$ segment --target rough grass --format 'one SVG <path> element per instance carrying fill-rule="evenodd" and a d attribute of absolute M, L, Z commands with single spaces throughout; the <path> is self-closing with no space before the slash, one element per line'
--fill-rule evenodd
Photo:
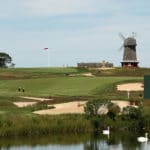
<path fill-rule="evenodd" d="M 85 72 L 89 71 L 88 70 L 84 68 L 67 67 L 61 67 L 63 68 L 55 67 L 53 68 L 4 68 L 6 69 L 2 68 L 0 70 L 0 79 L 21 79 L 38 78 L 44 78 L 56 76 L 68 76 L 70 74 L 77 74 Z"/>
<path fill-rule="evenodd" d="M 84 133 L 90 129 L 91 128 L 91 124 L 90 123 L 84 116 L 80 115 L 71 115 L 51 116 L 31 116 L 33 117 L 18 115 L 13 116 L 9 115 L 9 118 L 5 116 L 1 117 L 0 124 L 0 137 L 19 136 L 28 136 L 45 135 L 57 133 L 62 133 L 60 134 L 67 133 Z"/>
<path fill-rule="evenodd" d="M 91 72 L 93 75 L 98 76 L 104 76 L 102 77 L 110 76 L 108 77 L 115 76 L 119 76 L 117 77 L 123 76 L 130 77 L 128 76 L 136 77 L 134 76 L 138 77 L 140 76 L 142 77 L 147 74 L 150 74 L 150 69 L 148 68 L 142 68 L 130 69 L 132 68 L 127 69 L 121 68 L 117 68 L 106 70 L 90 69 L 86 68 L 68 67 L 55 67 L 53 68 L 4 68 L 0 69 L 0 79 L 20 79 L 43 78 L 61 76 L 68 76 L 71 74 L 76 75 L 77 73 L 78 77 L 81 73 Z"/>
<path fill-rule="evenodd" d="M 133 68 L 135 69 L 131 68 L 115 68 L 113 69 L 104 70 L 90 69 L 90 70 L 94 75 L 99 76 L 117 76 L 115 77 L 120 76 L 127 76 L 125 77 L 129 76 L 133 76 L 137 77 L 141 76 L 141 77 L 147 74 L 150 74 L 150 69 L 148 68 Z"/>

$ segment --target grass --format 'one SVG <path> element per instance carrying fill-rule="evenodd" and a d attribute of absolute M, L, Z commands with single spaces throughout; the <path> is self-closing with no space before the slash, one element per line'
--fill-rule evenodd
<path fill-rule="evenodd" d="M 71 101 L 80 99 L 89 100 L 96 98 L 119 99 L 127 99 L 126 92 L 118 92 L 116 89 L 116 85 L 120 83 L 131 82 L 143 82 L 143 74 L 150 72 L 148 69 L 127 70 L 116 68 L 116 69 L 100 71 L 90 70 L 82 68 L 76 68 L 70 67 L 68 68 L 24 68 L 4 69 L 0 69 L 0 129 L 0 136 L 16 136 L 25 135 L 23 136 L 37 135 L 55 133 L 73 133 L 86 132 L 93 129 L 90 121 L 86 119 L 83 115 L 71 115 L 49 116 L 39 116 L 32 113 L 33 110 L 41 109 L 46 107 L 45 103 L 38 104 L 32 107 L 20 108 L 16 107 L 13 103 L 15 101 L 21 101 L 24 100 L 18 97 L 20 96 L 26 96 L 49 97 L 55 97 L 56 103 Z M 79 75 L 86 72 L 91 72 L 98 76 L 92 77 L 82 77 Z M 150 112 L 149 108 L 150 104 L 148 102 L 144 102 L 144 110 L 147 116 Z M 111 123 L 114 128 L 117 128 L 116 123 L 106 119 L 104 120 L 106 125 Z M 17 92 L 18 87 L 22 87 L 25 88 L 25 92 Z M 133 98 L 137 99 L 139 94 L 138 92 L 136 93 L 132 93 Z M 71 77 L 70 74 L 76 75 Z M 121 126 L 125 123 L 121 122 Z M 118 124 L 119 127 L 119 121 Z"/>
<path fill-rule="evenodd" d="M 36 96 L 46 96 L 44 97 L 53 96 L 79 96 L 92 96 L 101 94 L 102 92 L 106 92 L 106 89 L 116 82 L 122 82 L 132 80 L 142 79 L 141 77 L 137 78 L 133 77 L 52 77 L 50 78 L 28 79 L 10 80 L 0 80 L 0 95 L 3 96 L 17 96 L 21 95 Z M 22 87 L 26 89 L 24 93 L 18 92 L 17 91 L 18 87 Z"/>
<path fill-rule="evenodd" d="M 105 77 L 107 76 L 111 77 L 113 76 L 118 77 L 122 76 L 122 77 L 126 76 L 127 77 L 142 77 L 147 74 L 150 74 L 150 69 L 148 68 L 144 68 L 128 69 L 118 68 L 106 70 L 98 70 L 85 68 L 69 67 L 55 67 L 51 68 L 4 68 L 6 69 L 2 68 L 0 70 L 0 79 L 7 79 L 5 80 L 12 79 L 20 79 L 43 78 L 56 77 L 61 76 L 76 75 L 80 75 L 81 73 L 85 73 L 90 72 L 95 75 L 97 76 L 101 76 Z"/>
<path fill-rule="evenodd" d="M 70 74 L 77 74 L 86 72 L 89 70 L 82 68 L 69 67 L 65 67 L 63 68 L 55 67 L 53 68 L 4 68 L 6 69 L 2 68 L 0 70 L 0 79 L 21 79 L 38 78 L 44 78 L 56 76 L 68 76 Z"/>
<path fill-rule="evenodd" d="M 12 103 L 15 101 L 23 101 L 19 96 L 28 96 L 47 97 L 51 97 L 51 96 L 55 97 L 55 99 L 57 103 L 77 100 L 83 100 L 81 99 L 87 100 L 89 96 L 90 97 L 101 97 L 113 99 L 123 99 L 127 96 L 125 92 L 121 93 L 118 94 L 118 93 L 115 88 L 116 84 L 119 83 L 131 81 L 134 82 L 138 80 L 143 81 L 143 77 L 82 77 L 76 76 L 78 77 L 58 76 L 52 76 L 43 78 L 42 72 L 56 72 L 60 73 L 59 72 L 59 71 L 64 73 L 64 68 L 48 68 L 50 69 L 42 68 L 19 68 L 15 69 L 1 69 L 1 74 L 6 73 L 4 74 L 9 74 L 9 72 L 13 73 L 17 71 L 16 75 L 19 72 L 29 72 L 28 76 L 31 76 L 28 78 L 24 78 L 20 79 L 20 76 L 15 79 L 0 80 L 0 115 L 3 114 L 8 114 L 10 113 L 15 114 L 19 113 L 27 115 L 32 115 L 32 113 L 31 109 L 27 108 L 18 108 Z M 81 72 L 85 71 L 85 70 L 73 68 L 66 68 L 68 72 Z M 25 92 L 24 93 L 20 92 L 17 92 L 18 87 L 21 87 L 25 88 Z M 39 73 L 39 78 L 32 78 L 35 73 Z M 39 105 L 38 108 L 33 109 L 37 109 L 41 107 Z M 24 100 L 24 101 L 28 101 L 29 100 Z"/>
<path fill-rule="evenodd" d="M 118 77 L 123 76 L 127 76 L 125 77 L 129 76 L 127 77 L 132 76 L 136 77 L 143 76 L 149 74 L 150 74 L 150 69 L 148 68 L 133 68 L 135 69 L 131 68 L 116 68 L 112 69 L 104 70 L 90 69 L 90 70 L 94 75 L 99 76 L 106 76 L 104 77 L 109 76 L 113 76 L 117 77 L 118 75 Z"/>
<path fill-rule="evenodd" d="M 9 118 L 5 116 L 1 117 L 0 124 L 0 137 L 19 136 L 28 136 L 45 135 L 57 133 L 62 133 L 60 134 L 67 133 L 83 133 L 87 131 L 91 128 L 91 124 L 90 123 L 84 116 L 80 115 L 70 115 L 50 116 L 34 116 L 30 117 L 19 115 L 9 115 Z"/>

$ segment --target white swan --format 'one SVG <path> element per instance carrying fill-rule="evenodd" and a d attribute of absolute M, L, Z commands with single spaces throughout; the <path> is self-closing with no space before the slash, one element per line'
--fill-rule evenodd
<path fill-rule="evenodd" d="M 147 142 L 148 140 L 148 133 L 145 133 L 145 137 L 139 137 L 137 138 L 138 142 Z"/>
<path fill-rule="evenodd" d="M 103 134 L 105 135 L 109 135 L 110 134 L 109 127 L 107 127 L 107 130 L 103 130 Z"/>

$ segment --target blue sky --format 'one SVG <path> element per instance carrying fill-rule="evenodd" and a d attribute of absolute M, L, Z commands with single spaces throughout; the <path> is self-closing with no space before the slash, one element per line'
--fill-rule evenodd
<path fill-rule="evenodd" d="M 122 59 L 123 51 L 118 51 L 123 42 L 117 34 L 121 32 L 126 37 L 131 36 L 132 32 L 136 32 L 137 46 L 137 57 L 141 67 L 150 67 L 149 55 L 150 45 L 149 38 L 150 40 L 150 1 L 148 0 L 106 0 L 0 0 L 0 51 L 5 52 L 11 55 L 16 66 L 17 67 L 48 67 L 48 54 L 49 56 L 49 66 L 75 66 L 79 62 L 100 62 L 104 60 L 113 62 L 115 66 L 120 66 L 120 62 Z M 49 52 L 43 50 L 44 46 L 49 48 Z"/>

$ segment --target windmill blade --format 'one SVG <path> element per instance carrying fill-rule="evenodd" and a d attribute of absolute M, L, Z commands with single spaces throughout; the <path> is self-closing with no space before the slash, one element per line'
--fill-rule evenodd
<path fill-rule="evenodd" d="M 119 37 L 124 41 L 126 39 L 122 33 L 119 33 Z"/>
<path fill-rule="evenodd" d="M 118 50 L 119 51 L 123 50 L 123 46 L 124 48 L 123 44 Z"/>
<path fill-rule="evenodd" d="M 137 33 L 133 32 L 132 33 L 132 37 L 135 38 L 137 37 Z"/>

